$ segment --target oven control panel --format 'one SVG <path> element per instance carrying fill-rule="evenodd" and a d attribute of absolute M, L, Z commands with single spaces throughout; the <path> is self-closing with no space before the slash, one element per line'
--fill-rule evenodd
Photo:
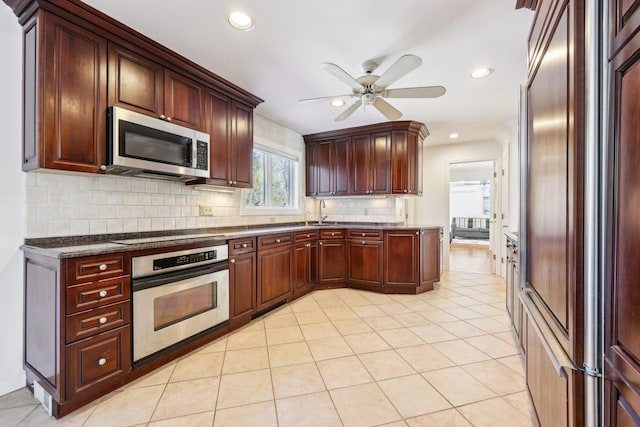
<path fill-rule="evenodd" d="M 136 278 L 176 271 L 224 261 L 228 259 L 228 245 L 218 245 L 214 246 L 182 251 L 175 251 L 137 257 L 132 257 L 132 278 Z"/>
<path fill-rule="evenodd" d="M 179 266 L 194 264 L 217 259 L 217 250 L 211 250 L 209 251 L 201 252 L 183 255 L 157 259 L 153 260 L 153 270 L 156 271 Z"/>

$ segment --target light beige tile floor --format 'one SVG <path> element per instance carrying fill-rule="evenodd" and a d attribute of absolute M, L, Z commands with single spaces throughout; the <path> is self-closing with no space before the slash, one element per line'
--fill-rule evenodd
<path fill-rule="evenodd" d="M 25 388 L 0 398 L 0 426 L 282 426 L 316 425 L 321 426 L 532 426 L 521 357 L 504 310 L 504 282 L 497 276 L 462 272 L 445 273 L 436 290 L 419 295 L 385 295 L 349 289 L 316 291 L 254 321 L 245 327 L 179 359 L 59 420 L 50 419 Z"/>

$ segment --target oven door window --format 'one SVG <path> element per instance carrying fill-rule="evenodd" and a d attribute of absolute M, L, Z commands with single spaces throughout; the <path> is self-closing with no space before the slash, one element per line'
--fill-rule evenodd
<path fill-rule="evenodd" d="M 123 120 L 119 120 L 119 151 L 121 156 L 131 158 L 187 167 L 192 167 L 192 139 L 190 138 L 165 132 Z"/>
<path fill-rule="evenodd" d="M 216 308 L 217 306 L 217 282 L 213 282 L 207 284 L 161 296 L 154 299 L 153 303 L 154 307 L 153 314 L 154 331 L 160 330 L 169 326 Z"/>

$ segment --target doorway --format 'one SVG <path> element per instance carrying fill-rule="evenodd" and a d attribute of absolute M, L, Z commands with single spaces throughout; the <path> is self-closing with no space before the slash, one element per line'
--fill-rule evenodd
<path fill-rule="evenodd" d="M 495 161 L 476 161 L 470 162 L 450 163 L 449 168 L 449 226 L 450 230 L 449 253 L 449 271 L 456 271 L 482 273 L 490 274 L 495 272 L 495 266 L 491 246 L 493 230 L 493 213 L 495 197 L 494 193 Z"/>

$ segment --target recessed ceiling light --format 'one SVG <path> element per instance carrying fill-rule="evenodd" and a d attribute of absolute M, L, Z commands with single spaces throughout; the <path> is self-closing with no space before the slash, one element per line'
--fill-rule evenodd
<path fill-rule="evenodd" d="M 233 28 L 244 31 L 249 31 L 253 29 L 255 24 L 253 18 L 247 14 L 242 12 L 231 12 L 227 17 L 228 22 Z"/>
<path fill-rule="evenodd" d="M 332 99 L 330 103 L 333 107 L 341 107 L 345 105 L 345 101 L 341 99 Z"/>
<path fill-rule="evenodd" d="M 449 133 L 449 138 L 452 139 L 456 139 L 460 136 L 459 135 L 458 133 L 451 133 L 450 135 Z"/>
<path fill-rule="evenodd" d="M 483 67 L 485 68 L 480 68 L 476 69 L 471 73 L 471 77 L 475 79 L 477 79 L 485 77 L 493 73 L 495 69 L 488 67 Z"/>

